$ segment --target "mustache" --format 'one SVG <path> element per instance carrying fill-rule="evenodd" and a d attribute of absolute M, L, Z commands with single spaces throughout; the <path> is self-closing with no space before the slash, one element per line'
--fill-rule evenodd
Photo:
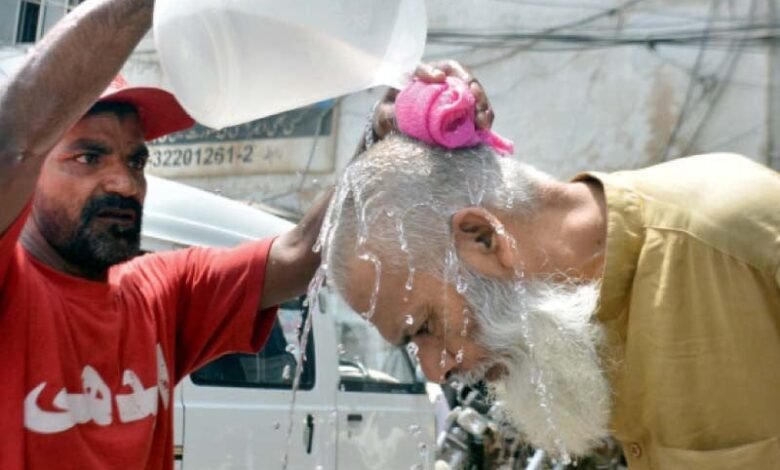
<path fill-rule="evenodd" d="M 137 199 L 130 197 L 126 197 L 113 194 L 98 196 L 90 199 L 82 210 L 81 219 L 83 225 L 87 225 L 95 217 L 101 212 L 110 209 L 121 209 L 130 210 L 134 211 L 136 223 L 140 224 L 143 208 L 141 204 Z"/>

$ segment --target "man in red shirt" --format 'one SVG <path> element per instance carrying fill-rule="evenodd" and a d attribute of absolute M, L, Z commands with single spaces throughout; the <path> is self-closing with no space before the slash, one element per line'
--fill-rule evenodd
<path fill-rule="evenodd" d="M 138 257 L 142 209 L 146 187 L 143 169 L 149 154 L 144 141 L 190 127 L 192 122 L 173 97 L 163 90 L 131 88 L 114 76 L 151 24 L 153 0 L 93 0 L 82 5 L 49 33 L 14 77 L 0 89 L 0 369 L 4 376 L 0 388 L 0 469 L 172 469 L 172 394 L 175 383 L 198 366 L 226 352 L 260 350 L 275 319 L 272 306 L 303 292 L 320 259 L 311 249 L 318 232 L 324 204 L 316 205 L 295 229 L 273 240 L 256 241 L 232 250 L 193 249 Z"/>

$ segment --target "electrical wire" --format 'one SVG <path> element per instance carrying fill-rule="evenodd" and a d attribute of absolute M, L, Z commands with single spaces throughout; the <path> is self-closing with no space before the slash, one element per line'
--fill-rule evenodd
<path fill-rule="evenodd" d="M 613 16 L 616 14 L 636 5 L 645 0 L 628 0 L 616 6 L 605 9 L 593 14 L 585 16 L 575 21 L 567 22 L 543 29 L 542 31 L 536 33 L 540 37 L 526 37 L 526 44 L 516 45 L 509 51 L 497 57 L 475 64 L 470 64 L 474 68 L 479 68 L 494 63 L 509 59 L 524 51 L 530 50 L 546 35 L 553 35 L 559 31 L 580 27 L 606 17 Z M 441 32 L 442 39 L 447 33 L 443 31 L 435 31 L 429 31 L 427 41 L 432 44 L 435 44 Z"/>
<path fill-rule="evenodd" d="M 661 162 L 667 160 L 670 151 L 678 136 L 678 134 L 686 118 L 693 95 L 706 49 L 708 37 L 706 33 L 701 41 L 699 50 L 697 54 L 693 68 L 693 72 L 690 77 L 684 97 L 683 104 L 675 122 L 675 124 L 668 138 L 662 154 L 658 157 L 651 156 L 651 161 L 655 160 L 660 157 Z M 720 0 L 711 0 L 709 9 L 711 18 L 713 17 Z M 711 26 L 709 20 L 704 32 Z"/>
<path fill-rule="evenodd" d="M 720 101 L 727 86 L 729 85 L 737 64 L 741 58 L 744 46 L 743 42 L 736 42 L 734 50 L 729 59 L 727 59 L 726 70 L 721 80 L 719 80 L 706 109 L 703 116 L 700 119 L 695 129 L 691 135 L 687 140 L 687 144 L 683 150 L 683 156 L 689 152 L 693 144 L 697 141 L 701 131 Z M 755 15 L 757 0 L 751 0 L 750 11 L 751 18 Z"/>

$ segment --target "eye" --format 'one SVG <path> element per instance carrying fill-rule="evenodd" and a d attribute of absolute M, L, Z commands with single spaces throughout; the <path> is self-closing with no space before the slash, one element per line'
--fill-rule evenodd
<path fill-rule="evenodd" d="M 97 164 L 100 158 L 100 155 L 96 153 L 85 153 L 76 157 L 75 160 L 80 163 L 88 165 L 93 165 Z"/>
<path fill-rule="evenodd" d="M 148 155 L 144 154 L 145 155 L 141 155 L 135 156 L 130 159 L 128 163 L 129 167 L 136 170 L 143 170 L 145 167 L 148 159 Z"/>
<path fill-rule="evenodd" d="M 422 323 L 422 324 L 417 330 L 414 335 L 415 336 L 421 336 L 431 334 L 430 321 L 430 319 L 426 319 L 426 321 Z"/>

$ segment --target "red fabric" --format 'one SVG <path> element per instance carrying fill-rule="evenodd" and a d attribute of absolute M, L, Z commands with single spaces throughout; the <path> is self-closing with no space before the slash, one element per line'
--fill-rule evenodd
<path fill-rule="evenodd" d="M 0 369 L 4 375 L 0 387 L 0 470 L 40 469 L 171 469 L 173 465 L 173 385 L 189 372 L 218 355 L 233 351 L 251 352 L 262 348 L 275 320 L 275 309 L 258 314 L 267 258 L 272 240 L 253 242 L 232 250 L 194 249 L 144 256 L 111 269 L 108 283 L 91 282 L 59 273 L 35 260 L 16 242 L 30 208 L 0 237 Z"/>
<path fill-rule="evenodd" d="M 395 101 L 395 112 L 399 130 L 405 134 L 430 144 L 438 145 L 450 149 L 469 147 L 485 143 L 501 154 L 513 153 L 515 144 L 490 131 L 477 130 L 475 119 L 476 111 L 476 98 L 465 81 L 454 77 L 447 77 L 444 83 L 430 83 L 419 80 L 415 80 L 406 88 L 399 93 Z"/>
<path fill-rule="evenodd" d="M 101 95 L 98 102 L 121 102 L 133 105 L 137 111 L 143 127 L 145 140 L 153 140 L 162 136 L 187 129 L 193 126 L 195 122 L 183 108 L 176 98 L 171 93 L 159 88 L 130 86 L 123 76 L 118 75 Z"/>

